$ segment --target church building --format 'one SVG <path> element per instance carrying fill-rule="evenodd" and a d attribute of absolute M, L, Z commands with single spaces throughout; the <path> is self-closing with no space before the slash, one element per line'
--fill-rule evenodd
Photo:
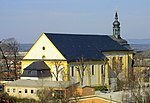
<path fill-rule="evenodd" d="M 22 74 L 24 71 L 24 69 L 31 65 L 35 62 L 44 62 L 49 68 L 50 73 L 51 81 L 72 81 L 73 83 L 82 82 L 81 84 L 85 86 L 99 86 L 104 85 L 110 87 L 110 86 L 115 87 L 116 82 L 116 78 L 123 79 L 129 76 L 129 69 L 133 68 L 132 67 L 133 51 L 127 41 L 123 39 L 122 38 L 120 34 L 120 21 L 119 23 L 118 18 L 117 11 L 115 15 L 115 20 L 113 23 L 113 34 L 111 35 L 85 34 L 76 34 L 54 33 L 42 33 L 42 34 L 34 44 L 23 59 L 22 62 Z"/>

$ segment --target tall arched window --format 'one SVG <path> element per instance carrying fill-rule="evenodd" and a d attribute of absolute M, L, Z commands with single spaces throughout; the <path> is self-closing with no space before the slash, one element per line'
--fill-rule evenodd
<path fill-rule="evenodd" d="M 113 57 L 112 62 L 112 69 L 115 70 L 116 68 L 116 57 Z"/>
<path fill-rule="evenodd" d="M 74 76 L 74 66 L 71 66 L 71 76 Z"/>
<path fill-rule="evenodd" d="M 92 65 L 91 68 L 91 74 L 94 75 L 95 75 L 94 65 Z"/>
<path fill-rule="evenodd" d="M 101 66 L 101 74 L 103 74 L 104 73 L 103 66 L 102 64 Z"/>
<path fill-rule="evenodd" d="M 105 76 L 105 70 L 104 65 L 101 65 L 101 73 L 104 78 Z"/>
<path fill-rule="evenodd" d="M 120 68 L 118 69 L 122 70 L 122 66 L 123 64 L 122 59 L 124 58 L 120 57 L 119 56 Z"/>

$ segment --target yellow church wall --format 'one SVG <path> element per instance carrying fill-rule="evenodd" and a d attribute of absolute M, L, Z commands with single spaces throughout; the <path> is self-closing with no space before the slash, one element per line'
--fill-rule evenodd
<path fill-rule="evenodd" d="M 98 85 L 105 85 L 109 86 L 109 72 L 108 74 L 109 68 L 112 68 L 112 61 L 113 57 L 116 57 L 116 59 L 119 59 L 119 57 L 122 57 L 122 65 L 123 63 L 122 68 L 122 70 L 128 74 L 128 70 L 127 67 L 128 69 L 130 65 L 128 64 L 131 64 L 129 60 L 130 57 L 130 59 L 132 58 L 132 54 L 129 53 L 131 52 L 113 52 L 110 54 L 109 52 L 106 57 L 108 58 L 108 61 L 104 62 L 105 61 L 97 61 L 85 62 L 85 65 L 87 65 L 87 70 L 92 68 L 90 68 L 90 65 L 95 65 L 95 71 L 96 79 L 93 80 L 97 82 L 92 86 L 96 85 L 94 86 Z M 105 80 L 104 84 L 103 84 L 103 80 L 102 80 L 103 78 L 101 73 L 102 71 L 101 72 L 102 68 L 101 69 L 102 64 L 104 66 L 105 74 Z M 90 79 L 92 78 L 87 77 L 88 79 L 87 80 L 87 85 L 91 85 L 91 81 L 94 81 Z M 80 80 L 77 70 L 75 73 L 75 77 L 77 78 L 77 81 L 81 81 Z M 76 62 L 72 62 L 74 63 L 69 63 L 69 65 L 73 65 L 75 66 L 77 65 Z M 86 73 L 86 77 L 88 75 L 88 73 Z"/>
<path fill-rule="evenodd" d="M 128 69 L 132 68 L 131 67 L 131 65 L 133 57 L 133 52 L 131 51 L 125 51 L 127 52 L 123 51 L 119 51 L 121 52 L 106 52 L 104 53 L 105 55 L 108 59 L 108 64 L 110 68 L 113 68 L 113 60 L 112 62 L 114 56 L 119 63 L 119 58 L 122 57 L 122 69 L 125 73 L 125 76 L 128 76 Z"/>
<path fill-rule="evenodd" d="M 101 68 L 102 70 L 101 66 L 104 65 L 104 61 L 90 61 L 83 63 L 87 66 L 85 72 L 85 76 L 83 76 L 87 78 L 86 81 L 86 85 L 91 86 L 95 86 L 104 85 L 102 83 L 102 79 Z M 70 65 L 69 66 L 70 68 L 68 68 L 70 72 L 69 74 L 71 74 L 72 70 L 71 72 L 71 67 L 74 66 L 74 70 L 75 69 L 74 72 L 74 76 L 70 78 L 77 78 L 75 79 L 77 83 L 78 81 L 79 83 L 80 79 L 79 74 L 75 68 L 77 66 L 78 65 L 77 62 L 72 62 L 68 64 Z M 91 69 L 92 71 L 91 66 L 94 65 L 94 75 L 92 75 Z M 104 67 L 105 69 L 105 66 Z"/>
<path fill-rule="evenodd" d="M 105 85 L 108 86 L 109 86 L 109 77 L 108 77 L 109 65 L 107 63 L 105 66 Z"/>
<path fill-rule="evenodd" d="M 102 65 L 100 65 L 99 69 L 100 67 L 99 72 L 98 74 L 97 72 L 97 77 L 99 82 L 97 83 L 101 85 L 102 85 L 102 74 L 101 76 L 102 68 L 101 69 Z M 100 73 L 100 74 L 99 75 L 99 73 Z"/>
<path fill-rule="evenodd" d="M 112 61 L 113 57 L 120 58 L 118 57 L 122 57 L 122 64 L 123 62 L 122 68 L 126 73 L 127 75 L 128 73 L 128 69 L 127 69 L 131 63 L 130 63 L 133 57 L 131 53 L 129 52 L 107 52 L 109 53 L 105 53 L 107 58 L 108 58 L 108 59 L 107 63 L 103 61 L 89 61 L 84 63 L 87 65 L 88 70 L 91 69 L 91 65 L 94 65 L 95 67 L 95 74 L 96 78 L 94 78 L 94 81 L 96 81 L 95 86 L 97 85 L 107 85 L 108 87 L 109 83 L 109 79 L 108 74 L 109 68 L 112 68 Z M 77 62 L 69 62 L 69 63 L 68 65 L 67 61 L 63 60 L 62 61 L 60 60 L 64 68 L 64 79 L 65 81 L 69 80 L 68 74 L 71 74 L 67 71 L 72 72 L 67 69 L 70 69 L 70 66 L 76 66 L 77 64 Z M 54 66 L 54 62 L 56 62 L 56 59 L 55 61 L 50 60 L 45 60 L 43 59 L 47 65 L 48 65 L 51 69 L 53 64 Z M 88 79 L 87 80 L 87 85 L 93 85 L 91 81 L 92 81 L 92 79 L 88 73 L 86 71 L 85 73 Z M 103 80 L 102 80 L 103 78 L 101 72 L 102 69 L 101 66 L 104 65 L 105 75 L 105 83 L 103 84 Z M 74 76 L 76 78 L 76 82 L 79 82 L 80 80 L 78 72 L 75 69 Z M 22 61 L 22 66 L 26 66 L 32 63 L 34 61 Z"/>
<path fill-rule="evenodd" d="M 109 75 L 109 69 L 113 69 L 113 58 L 115 57 L 116 58 L 116 62 L 120 62 L 119 59 L 122 58 L 122 70 L 124 71 L 125 75 L 124 75 L 127 79 L 128 75 L 128 72 L 131 67 L 133 56 L 133 52 L 131 51 L 117 51 L 119 52 L 115 51 L 117 52 L 113 51 L 115 52 L 104 52 L 105 55 L 107 59 L 105 65 L 105 78 L 106 76 L 105 81 L 105 85 L 109 88 L 110 88 L 109 85 L 109 78 L 108 73 Z M 100 82 L 101 82 L 102 82 L 102 78 L 100 75 Z M 101 84 L 102 84 L 102 83 L 99 83 Z"/>
<path fill-rule="evenodd" d="M 87 77 L 87 85 L 91 85 L 91 80 L 90 75 L 91 77 L 91 71 L 90 73 L 91 69 L 89 64 L 87 67 L 87 75 L 86 73 Z"/>
<path fill-rule="evenodd" d="M 109 67 L 111 70 L 113 66 L 112 65 L 113 60 L 112 62 L 113 57 L 117 57 L 116 58 L 118 61 L 121 56 L 122 58 L 122 69 L 125 73 L 125 76 L 128 76 L 128 70 L 131 66 L 132 61 L 133 57 L 133 52 L 127 52 L 129 51 L 125 52 L 122 51 L 118 52 L 105 52 L 105 55 L 108 60 L 109 61 L 95 61 L 85 62 L 85 65 L 87 65 L 87 70 L 91 69 L 90 66 L 91 65 L 95 65 L 95 73 L 96 77 L 95 79 L 94 77 L 94 81 L 97 81 L 96 82 L 94 85 L 92 84 L 91 80 L 92 81 L 91 78 L 87 77 L 88 78 L 87 81 L 87 85 L 92 85 L 94 86 L 95 85 L 95 86 L 97 85 L 107 85 L 109 88 Z M 105 80 L 104 84 L 103 83 L 103 78 L 101 72 L 102 69 L 101 66 L 104 65 L 105 75 Z M 77 71 L 75 74 L 75 77 L 77 77 L 77 81 L 80 81 L 80 79 Z M 69 66 L 70 64 L 75 66 L 76 64 L 74 61 L 73 63 L 69 63 Z M 86 72 L 86 76 L 88 75 Z"/>

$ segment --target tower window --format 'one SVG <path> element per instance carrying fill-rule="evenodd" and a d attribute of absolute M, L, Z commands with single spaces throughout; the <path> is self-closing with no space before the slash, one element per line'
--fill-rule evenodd
<path fill-rule="evenodd" d="M 43 45 L 42 50 L 45 50 L 45 46 L 44 47 Z"/>
<path fill-rule="evenodd" d="M 94 65 L 92 65 L 91 70 L 91 74 L 94 75 L 95 75 Z"/>

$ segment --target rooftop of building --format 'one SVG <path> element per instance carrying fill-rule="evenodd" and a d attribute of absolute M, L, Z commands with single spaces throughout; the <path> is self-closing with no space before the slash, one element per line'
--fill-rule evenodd
<path fill-rule="evenodd" d="M 103 60 L 105 56 L 104 56 L 103 52 L 112 51 L 130 51 L 130 49 L 125 47 L 118 42 L 116 40 L 112 39 L 112 36 L 106 35 L 100 35 L 84 34 L 70 34 L 52 33 L 44 33 L 49 39 L 63 55 L 68 61 L 73 61 L 79 59 L 81 57 L 82 57 L 87 60 Z"/>
<path fill-rule="evenodd" d="M 44 61 L 40 61 L 38 62 L 34 62 L 25 68 L 23 73 L 21 77 L 52 77 L 52 74 L 50 73 L 50 69 Z"/>
<path fill-rule="evenodd" d="M 19 87 L 24 87 L 39 88 L 44 88 L 42 87 L 47 88 L 45 87 L 50 88 L 66 88 L 73 84 L 72 82 L 68 81 L 53 81 L 40 79 L 38 80 L 30 80 L 21 79 L 14 81 L 10 83 L 6 83 L 6 86 L 9 86 L 14 87 L 12 86 Z"/>

